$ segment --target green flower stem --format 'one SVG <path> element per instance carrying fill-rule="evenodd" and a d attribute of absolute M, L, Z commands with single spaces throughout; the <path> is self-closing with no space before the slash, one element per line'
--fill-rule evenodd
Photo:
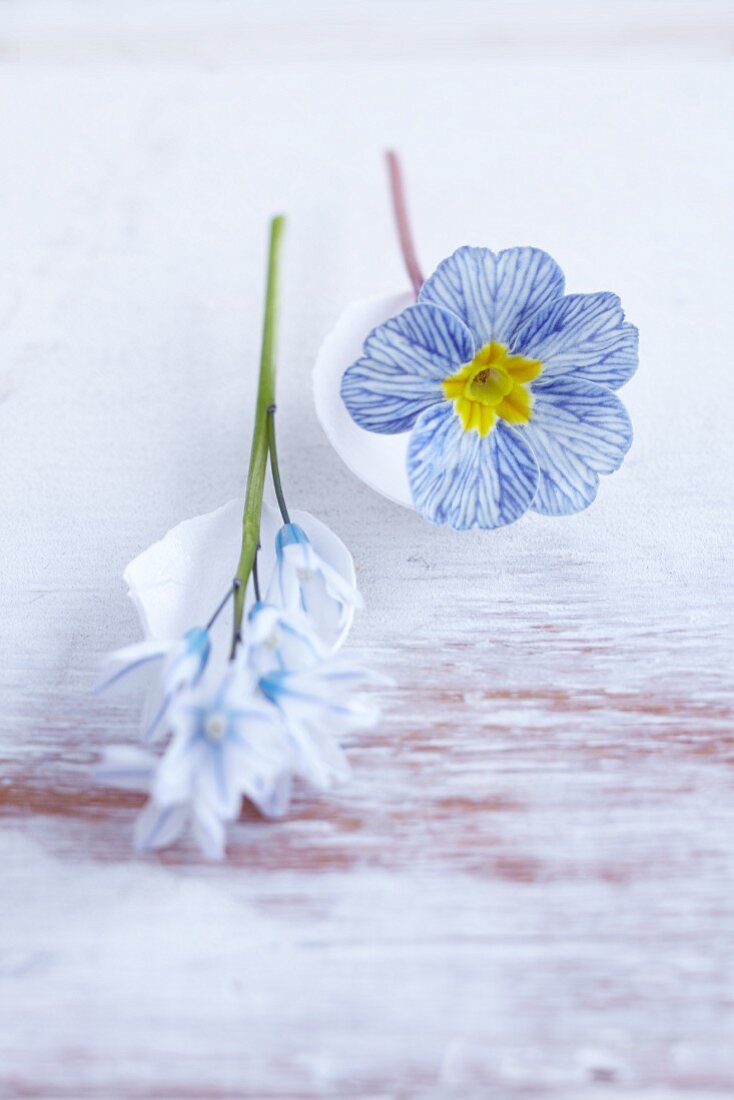
<path fill-rule="evenodd" d="M 235 589 L 233 638 L 231 656 L 235 654 L 240 635 L 247 584 L 253 569 L 259 540 L 264 482 L 268 462 L 269 446 L 269 411 L 275 402 L 275 386 L 276 370 L 274 358 L 280 249 L 285 220 L 281 215 L 271 220 L 266 296 L 256 409 L 243 516 L 242 549 L 234 580 L 239 582 Z"/>

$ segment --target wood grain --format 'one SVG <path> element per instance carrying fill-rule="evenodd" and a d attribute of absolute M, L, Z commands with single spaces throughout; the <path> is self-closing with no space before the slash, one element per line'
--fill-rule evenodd
<path fill-rule="evenodd" d="M 303 36 L 301 58 L 284 57 L 278 17 L 266 8 L 154 5 L 147 14 L 87 16 L 85 5 L 6 7 L 2 57 L 0 135 L 11 169 L 0 178 L 0 230 L 9 263 L 0 276 L 3 560 L 0 763 L 0 1096 L 79 1100 L 485 1097 L 567 1100 L 712 1100 L 734 1094 L 734 974 L 732 452 L 730 341 L 734 79 L 717 27 L 732 24 L 726 5 L 659 7 L 649 30 L 607 4 L 542 58 L 524 56 L 523 23 L 497 8 L 512 33 L 495 49 L 477 6 L 462 7 L 470 55 L 442 54 L 435 13 L 409 45 L 412 8 L 395 9 L 385 49 L 342 14 L 334 44 L 324 46 L 327 5 Z M 155 859 L 136 858 L 129 843 L 139 798 L 93 787 L 88 772 L 102 745 L 133 739 L 134 703 L 89 697 L 101 653 L 138 635 L 119 577 L 125 562 L 173 524 L 241 492 L 257 358 L 266 218 L 280 207 L 290 215 L 280 361 L 281 458 L 289 499 L 331 524 L 353 550 L 366 603 L 350 642 L 350 655 L 393 677 L 380 727 L 352 744 L 353 782 L 326 799 L 300 793 L 287 821 L 267 825 L 247 811 L 232 832 L 226 865 L 208 866 L 186 841 Z M 638 433 L 632 455 L 586 514 L 555 523 L 535 516 L 489 538 L 434 529 L 355 482 L 322 437 L 310 404 L 309 371 L 321 339 L 346 301 L 402 286 L 378 153 L 386 141 L 403 149 L 424 268 L 461 243 L 542 243 L 564 264 L 571 290 L 617 289 L 642 333 L 642 370 L 624 393 Z M 694 18 L 699 34 L 682 46 L 675 30 Z"/>

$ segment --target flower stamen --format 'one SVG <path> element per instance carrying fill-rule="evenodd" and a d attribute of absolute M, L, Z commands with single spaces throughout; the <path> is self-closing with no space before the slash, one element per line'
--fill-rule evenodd
<path fill-rule="evenodd" d="M 219 742 L 223 739 L 227 731 L 228 725 L 227 715 L 220 711 L 214 711 L 206 716 L 204 723 L 204 730 L 207 737 L 210 741 Z"/>
<path fill-rule="evenodd" d="M 442 385 L 445 396 L 452 402 L 465 430 L 476 430 L 481 437 L 489 433 L 498 417 L 510 423 L 528 423 L 532 414 L 532 396 L 525 384 L 539 376 L 543 368 L 541 361 L 509 354 L 506 346 L 496 341 L 492 341 L 479 350 L 471 362 L 466 364 L 456 373 L 445 379 Z"/>

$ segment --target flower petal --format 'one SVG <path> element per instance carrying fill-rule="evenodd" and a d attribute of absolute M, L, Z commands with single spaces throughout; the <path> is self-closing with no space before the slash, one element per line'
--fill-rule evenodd
<path fill-rule="evenodd" d="M 196 736 L 193 720 L 190 727 L 184 724 L 184 713 L 180 709 L 176 715 L 178 729 L 160 761 L 153 780 L 153 793 L 157 802 L 164 806 L 189 800 L 193 797 L 197 774 L 204 765 L 205 746 L 202 739 Z"/>
<path fill-rule="evenodd" d="M 322 731 L 311 729 L 306 723 L 291 721 L 288 730 L 288 735 L 293 751 L 293 773 L 317 790 L 324 791 L 330 789 L 332 785 L 348 775 L 348 765 L 343 754 L 330 736 Z"/>
<path fill-rule="evenodd" d="M 347 307 L 319 350 L 313 373 L 314 398 L 317 416 L 328 439 L 348 468 L 371 488 L 397 503 L 412 509 L 412 502 L 405 461 L 409 435 L 381 435 L 359 427 L 346 408 L 340 392 L 344 370 L 361 356 L 366 334 L 410 304 L 410 294 L 400 294 L 353 302 Z"/>
<path fill-rule="evenodd" d="M 224 823 L 212 807 L 202 798 L 198 798 L 193 805 L 192 825 L 194 836 L 202 852 L 208 859 L 221 860 L 225 855 L 226 832 Z"/>
<path fill-rule="evenodd" d="M 146 697 L 141 717 L 141 730 L 144 741 L 149 742 L 165 736 L 171 725 L 171 721 L 166 721 L 169 709 L 174 699 L 185 689 L 195 687 L 202 678 L 212 649 L 208 633 L 204 628 L 191 628 L 173 647 L 167 659 L 158 684 L 153 684 Z"/>
<path fill-rule="evenodd" d="M 170 731 L 171 722 L 163 719 L 170 719 L 169 709 L 174 697 L 166 692 L 159 677 L 150 684 L 145 695 L 140 717 L 139 727 L 141 736 L 146 743 L 162 740 Z"/>
<path fill-rule="evenodd" d="M 456 530 L 497 528 L 514 522 L 529 508 L 537 489 L 538 469 L 532 450 L 526 439 L 516 430 L 500 422 L 485 436 L 463 429 L 451 403 L 446 402 L 425 412 L 418 421 L 411 438 L 408 455 L 408 471 L 416 509 L 434 523 L 447 524 Z"/>
<path fill-rule="evenodd" d="M 248 618 L 243 647 L 239 651 L 244 667 L 250 669 L 258 676 L 275 669 L 289 668 L 296 669 L 304 668 L 317 663 L 328 655 L 328 650 L 317 636 L 305 615 L 283 609 L 268 603 L 258 602 L 253 607 Z"/>
<path fill-rule="evenodd" d="M 236 755 L 236 749 L 225 742 L 217 745 L 207 744 L 204 760 L 195 779 L 197 796 L 205 799 L 216 814 L 225 820 L 233 820 L 238 816 L 241 804 L 241 791 L 236 778 L 235 760 L 231 758 Z"/>
<path fill-rule="evenodd" d="M 127 646 L 107 654 L 103 662 L 104 666 L 114 668 L 94 689 L 95 693 L 104 692 L 124 679 L 131 673 L 144 669 L 149 669 L 154 662 L 162 661 L 176 645 L 175 641 L 145 640 Z"/>
<path fill-rule="evenodd" d="M 290 770 L 284 768 L 276 772 L 269 773 L 261 769 L 257 771 L 251 771 L 242 781 L 242 789 L 246 798 L 250 800 L 264 817 L 273 819 L 282 818 L 288 812 L 292 794 L 292 776 Z"/>
<path fill-rule="evenodd" d="M 326 731 L 316 730 L 312 732 L 312 737 L 335 783 L 344 783 L 350 778 L 351 770 L 347 756 L 340 744 Z"/>
<path fill-rule="evenodd" d="M 354 566 L 349 556 L 350 575 L 348 579 L 345 570 L 335 569 L 317 550 L 306 535 L 294 523 L 289 526 L 301 532 L 302 539 L 285 543 L 281 537 L 288 528 L 282 528 L 276 539 L 276 564 L 266 595 L 266 599 L 301 618 L 306 617 L 308 631 L 313 634 L 327 655 L 340 647 L 351 625 L 355 609 L 362 606 L 362 600 L 355 586 Z"/>
<path fill-rule="evenodd" d="M 546 385 L 534 387 L 535 401 L 531 421 L 520 429 L 534 451 L 540 471 L 538 491 L 531 509 L 546 515 L 564 515 L 584 510 L 595 498 L 600 474 L 612 473 L 619 467 L 632 442 L 632 428 L 625 407 L 611 390 L 579 378 L 566 376 Z"/>
<path fill-rule="evenodd" d="M 292 794 L 292 775 L 286 770 L 280 772 L 270 788 L 266 798 L 260 799 L 256 802 L 257 807 L 264 816 L 271 818 L 282 818 L 288 812 Z"/>
<path fill-rule="evenodd" d="M 175 805 L 161 806 L 151 798 L 146 805 L 136 821 L 135 830 L 135 846 L 138 851 L 147 851 L 166 847 L 175 841 L 184 829 L 189 815 L 189 806 L 185 803 Z"/>
<path fill-rule="evenodd" d="M 93 777 L 96 782 L 122 789 L 148 791 L 157 760 L 153 754 L 133 746 L 123 745 L 107 746 L 103 751 L 102 760 L 93 769 Z"/>
<path fill-rule="evenodd" d="M 231 739 L 231 750 L 230 763 L 238 784 L 242 784 L 248 776 L 256 773 L 272 777 L 287 767 L 289 758 L 284 729 L 280 712 L 264 703 L 262 705 L 268 718 L 255 717 L 238 711 L 230 711 L 237 728 Z"/>
<path fill-rule="evenodd" d="M 329 729 L 341 734 L 374 725 L 379 717 L 379 708 L 361 695 L 360 689 L 368 684 L 385 680 L 359 668 L 345 665 L 337 661 L 328 661 L 310 669 L 299 671 L 276 671 L 260 678 L 259 685 L 261 691 L 282 713 L 287 727 L 291 722 L 302 723 L 312 729 Z"/>
<path fill-rule="evenodd" d="M 442 262 L 424 284 L 419 297 L 420 303 L 433 303 L 456 314 L 470 329 L 479 348 L 494 340 L 509 345 L 517 330 L 535 312 L 563 293 L 564 275 L 556 263 L 545 251 L 530 247 L 512 248 L 496 253 L 488 249 L 463 246 Z"/>
<path fill-rule="evenodd" d="M 516 335 L 512 350 L 543 362 L 543 372 L 538 380 L 541 385 L 557 377 L 579 377 L 617 390 L 634 374 L 638 364 L 638 332 L 636 327 L 626 322 L 619 298 L 610 292 L 601 293 L 568 295 L 554 301 L 535 314 Z"/>
<path fill-rule="evenodd" d="M 306 621 L 307 630 L 314 636 L 325 656 L 339 648 L 352 620 L 355 608 L 362 607 L 362 599 L 355 587 L 353 580 L 347 581 L 342 573 L 335 569 L 321 557 L 305 535 L 302 541 L 283 544 L 280 531 L 277 541 L 277 564 L 265 597 L 269 602 Z"/>
<path fill-rule="evenodd" d="M 468 328 L 454 315 L 427 303 L 411 306 L 374 329 L 365 339 L 363 356 L 345 371 L 341 386 L 341 396 L 354 421 L 365 430 L 389 434 L 404 432 L 412 427 L 420 413 L 443 398 L 441 382 L 474 357 L 474 342 Z"/>

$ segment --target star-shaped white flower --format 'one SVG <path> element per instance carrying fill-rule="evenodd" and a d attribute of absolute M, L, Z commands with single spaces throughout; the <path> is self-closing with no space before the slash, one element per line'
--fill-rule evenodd
<path fill-rule="evenodd" d="M 284 735 L 280 713 L 252 693 L 249 682 L 232 672 L 215 693 L 199 690 L 181 697 L 170 710 L 175 735 L 161 758 L 125 746 L 108 750 L 105 761 L 97 770 L 97 779 L 108 784 L 147 791 L 151 797 L 136 824 L 136 846 L 143 851 L 170 845 L 190 822 L 200 847 L 209 858 L 223 857 L 227 825 L 239 816 L 243 798 L 250 800 L 265 817 L 278 818 L 287 811 L 291 795 L 292 749 Z"/>

